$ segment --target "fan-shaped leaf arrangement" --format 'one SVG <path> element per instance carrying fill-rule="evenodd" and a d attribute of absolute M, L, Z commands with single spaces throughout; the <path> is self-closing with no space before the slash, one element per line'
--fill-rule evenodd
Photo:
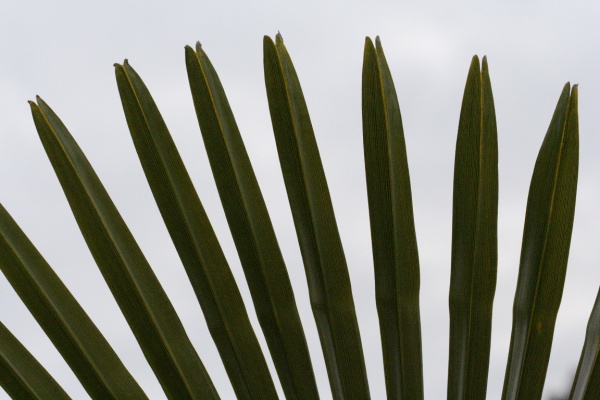
<path fill-rule="evenodd" d="M 238 399 L 278 399 L 274 379 L 279 379 L 286 399 L 311 400 L 320 398 L 288 271 L 237 123 L 216 71 L 201 45 L 185 48 L 185 60 L 196 113 L 215 181 L 277 376 L 271 376 L 235 280 L 171 135 L 146 85 L 127 61 L 115 65 L 117 84 L 131 136 L 152 193 L 184 267 Z M 297 73 L 280 35 L 274 40 L 264 37 L 264 75 L 277 150 L 307 278 L 309 294 L 333 397 L 337 400 L 365 400 L 371 398 L 346 260 L 314 132 Z M 388 399 L 418 400 L 424 399 L 419 298 L 420 273 L 407 154 L 400 110 L 391 74 L 380 41 L 367 38 L 364 50 L 362 104 L 366 182 L 373 252 L 376 302 L 379 319 Z M 40 98 L 30 104 L 37 131 L 90 251 L 168 399 L 219 399 L 218 395 L 177 314 L 132 235 L 76 141 L 50 107 Z M 498 165 L 496 120 L 487 60 L 474 57 L 468 74 L 458 127 L 454 181 L 450 306 L 449 400 L 480 400 L 486 396 L 497 263 Z M 510 349 L 502 400 L 540 400 L 547 369 L 554 327 L 564 284 L 575 207 L 578 161 L 577 86 L 565 85 L 534 168 L 528 200 Z M 0 269 L 93 399 L 148 399 L 98 329 L 10 215 L 0 205 Z M 5 327 L 0 323 L 0 384 L 13 399 L 69 399 L 68 395 Z M 599 345 L 600 341 L 600 307 L 597 300 L 590 320 L 587 336 L 570 399 L 597 399 L 600 393 Z"/>

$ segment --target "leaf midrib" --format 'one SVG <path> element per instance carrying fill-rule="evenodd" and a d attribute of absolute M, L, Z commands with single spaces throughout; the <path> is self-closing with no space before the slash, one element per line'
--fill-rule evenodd
<path fill-rule="evenodd" d="M 535 314 L 540 283 L 540 277 L 546 254 L 546 248 L 548 240 L 549 227 L 552 221 L 554 207 L 554 203 L 557 186 L 558 176 L 561 167 L 562 153 L 566 131 L 566 126 L 570 119 L 571 97 L 571 93 L 569 93 L 569 97 L 567 100 L 567 104 L 564 113 L 565 116 L 561 131 L 560 142 L 556 165 L 553 181 L 551 198 L 546 226 L 544 232 L 544 238 L 541 258 L 537 268 L 536 281 L 536 285 L 530 318 L 528 319 L 527 332 L 525 340 L 524 356 L 523 361 L 527 356 L 530 341 L 529 340 L 534 313 Z M 518 381 L 515 393 L 519 396 L 523 376 L 524 374 L 522 368 L 520 368 Z"/>
<path fill-rule="evenodd" d="M 232 158 L 229 143 L 225 138 L 223 125 L 221 121 L 221 114 L 216 106 L 216 102 L 213 93 L 213 89 L 208 80 L 204 65 L 196 51 L 194 51 L 195 56 L 198 61 L 198 64 L 201 70 L 201 74 L 206 86 L 210 99 L 210 103 L 217 121 L 226 150 L 227 156 L 237 184 L 237 187 L 240 188 L 240 179 L 238 171 Z M 241 203 L 244 210 L 244 220 L 252 233 L 250 236 L 254 252 L 259 260 L 261 282 L 268 295 L 271 313 L 275 316 L 277 315 L 273 305 L 274 303 L 272 294 L 266 282 L 263 266 L 264 261 L 262 255 L 256 242 L 256 230 L 253 221 L 249 216 L 249 212 L 246 203 L 246 197 L 243 190 L 237 190 L 241 198 Z M 277 331 L 279 337 L 284 337 L 279 324 L 280 323 L 276 323 Z M 284 352 L 286 364 L 289 364 L 289 358 L 286 351 L 286 347 L 284 345 Z M 294 392 L 297 391 L 294 380 Z M 238 358 L 236 350 L 236 360 Z M 280 321 L 275 318 L 276 322 Z"/>
<path fill-rule="evenodd" d="M 186 378 L 182 373 L 181 369 L 172 352 L 170 347 L 166 341 L 161 329 L 159 329 L 153 313 L 146 301 L 130 271 L 129 264 L 123 257 L 110 229 L 108 229 L 103 216 L 98 210 L 95 199 L 90 193 L 87 186 L 82 179 L 79 172 L 70 156 L 68 151 L 64 147 L 52 124 L 48 120 L 45 114 L 40 107 L 36 105 L 40 110 L 42 116 L 53 135 L 58 139 L 57 142 L 63 154 L 71 166 L 71 171 L 75 173 L 80 187 L 84 190 L 86 197 L 93 205 L 94 214 L 101 224 L 102 229 L 114 245 L 119 259 L 128 272 L 125 276 L 133 288 L 137 297 L 141 300 L 144 306 L 142 309 L 145 315 L 149 316 L 149 319 L 152 324 L 153 329 L 158 335 L 161 340 L 161 345 L 166 351 L 171 361 L 171 363 L 177 370 L 181 379 L 186 387 L 188 393 L 192 394 Z"/>

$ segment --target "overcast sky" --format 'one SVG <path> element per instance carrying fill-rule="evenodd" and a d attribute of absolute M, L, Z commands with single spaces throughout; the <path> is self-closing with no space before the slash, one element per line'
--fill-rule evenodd
<path fill-rule="evenodd" d="M 304 272 L 278 162 L 265 93 L 262 68 L 262 37 L 281 32 L 297 69 L 312 118 L 350 270 L 373 400 L 385 398 L 381 348 L 376 310 L 362 147 L 360 96 L 364 36 L 380 35 L 396 86 L 404 122 L 421 265 L 421 301 L 425 390 L 427 399 L 442 399 L 446 391 L 448 352 L 448 303 L 453 159 L 460 105 L 471 56 L 488 56 L 498 124 L 500 183 L 499 208 L 499 258 L 488 394 L 490 399 L 500 399 L 510 337 L 512 304 L 516 284 L 527 193 L 535 159 L 563 85 L 568 81 L 580 84 L 580 170 L 575 223 L 565 289 L 557 323 L 544 398 L 560 392 L 569 385 L 581 352 L 586 325 L 600 282 L 600 189 L 599 172 L 600 130 L 600 3 L 589 1 L 473 1 L 446 2 L 362 1 L 313 2 L 292 5 L 279 2 L 227 2 L 220 6 L 198 2 L 52 1 L 4 2 L 0 10 L 0 200 L 87 311 L 151 399 L 165 398 L 106 286 L 82 238 L 35 131 L 27 101 L 39 94 L 60 116 L 87 155 L 177 309 L 189 335 L 224 400 L 233 398 L 233 393 L 190 286 L 157 209 L 136 156 L 123 115 L 112 65 L 127 58 L 144 80 L 163 114 L 225 251 L 249 307 L 249 295 L 209 167 L 195 115 L 185 69 L 183 46 L 200 40 L 221 77 L 267 203 L 286 260 L 309 344 L 322 399 L 331 399 L 316 330 L 309 304 Z M 74 399 L 88 399 L 84 390 L 2 275 L 0 279 L 0 319 L 24 343 Z M 258 329 L 253 309 L 248 309 L 254 325 Z"/>

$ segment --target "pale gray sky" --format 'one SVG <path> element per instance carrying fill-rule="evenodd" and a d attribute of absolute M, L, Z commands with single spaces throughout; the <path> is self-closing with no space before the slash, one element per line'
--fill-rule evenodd
<path fill-rule="evenodd" d="M 304 2 L 300 5 L 278 2 L 243 3 L 107 1 L 103 2 L 40 1 L 14 2 L 0 6 L 0 200 L 78 299 L 152 399 L 165 398 L 86 248 L 33 126 L 27 101 L 38 94 L 58 113 L 86 153 L 167 291 L 223 399 L 233 399 L 233 393 L 192 291 L 151 196 L 131 142 L 119 100 L 112 64 L 127 58 L 147 84 L 163 114 L 226 253 L 248 305 L 249 296 L 209 168 L 195 116 L 185 70 L 183 46 L 200 40 L 221 77 L 267 202 L 291 276 L 319 382 L 322 399 L 331 399 L 318 339 L 308 300 L 304 272 L 278 163 L 266 99 L 262 68 L 262 37 L 282 32 L 302 83 L 330 187 L 351 276 L 373 400 L 386 397 L 376 312 L 362 149 L 360 95 L 364 36 L 380 35 L 396 85 L 403 117 L 412 182 L 416 225 L 421 261 L 421 297 L 425 391 L 427 399 L 442 399 L 446 393 L 452 180 L 454 148 L 463 88 L 472 54 L 488 55 L 498 123 L 500 176 L 498 276 L 488 394 L 491 399 L 500 398 L 510 336 L 512 303 L 516 282 L 526 199 L 534 162 L 564 82 L 580 83 L 580 172 L 576 216 L 567 279 L 557 325 L 544 398 L 566 387 L 579 359 L 587 322 L 600 281 L 600 223 L 599 141 L 600 121 L 600 45 L 600 4 L 588 1 L 435 2 L 368 1 Z M 76 400 L 88 396 L 4 278 L 0 276 L 0 318 Z"/>

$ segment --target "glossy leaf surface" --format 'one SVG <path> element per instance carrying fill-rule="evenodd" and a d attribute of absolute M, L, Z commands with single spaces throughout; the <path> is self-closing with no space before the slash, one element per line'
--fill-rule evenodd
<path fill-rule="evenodd" d="M 87 159 L 65 126 L 45 102 L 38 98 L 38 104 L 30 102 L 35 124 L 42 142 L 68 200 L 80 229 L 101 272 L 168 398 L 173 400 L 196 399 L 219 399 L 217 394 L 173 307 L 132 235 Z"/>
<path fill-rule="evenodd" d="M 123 66 L 116 64 L 116 77 L 127 122 L 139 157 L 154 197 L 203 310 L 209 329 L 218 349 L 238 399 L 276 399 L 277 395 L 265 360 L 249 320 L 241 295 L 219 243 L 165 123 L 145 84 L 131 66 L 126 61 Z"/>
<path fill-rule="evenodd" d="M 498 166 L 497 135 L 495 113 L 486 57 L 480 70 L 479 58 L 475 56 L 472 61 L 464 93 L 457 137 L 454 178 L 451 280 L 450 287 L 450 330 L 448 390 L 448 400 L 482 400 L 486 397 L 492 322 L 492 309 L 496 283 L 497 267 Z"/>
<path fill-rule="evenodd" d="M 267 209 L 241 136 L 224 90 L 213 66 L 199 43 L 195 51 L 190 47 L 186 47 L 186 62 L 190 86 L 201 131 L 221 200 L 246 277 L 260 323 L 287 399 L 300 399 L 313 400 L 319 398 L 307 345 L 288 274 Z"/>
<path fill-rule="evenodd" d="M 419 289 L 420 283 L 419 260 L 413 214 L 410 179 L 400 110 L 392 77 L 378 37 L 375 45 L 367 37 L 364 52 L 362 87 L 362 107 L 364 148 L 370 221 L 375 274 L 376 296 L 383 351 L 385 379 L 388 399 L 423 399 L 421 328 L 419 305 Z"/>
<path fill-rule="evenodd" d="M 578 169 L 578 124 L 577 85 L 570 92 L 570 86 L 567 82 L 561 95 L 537 159 L 529 191 L 518 280 L 513 309 L 513 323 L 510 348 L 502 400 L 537 400 L 541 398 L 549 359 L 556 318 L 562 295 L 566 271 L 574 216 Z"/>
<path fill-rule="evenodd" d="M 84 387 L 92 399 L 104 400 L 137 399 L 147 399 L 145 394 L 126 369 L 107 341 L 59 278 L 5 209 L 0 204 L 0 268 L 22 300 L 53 343 Z"/>
<path fill-rule="evenodd" d="M 296 72 L 280 35 L 276 35 L 276 44 L 268 37 L 264 38 L 264 63 L 267 94 L 278 153 L 306 272 L 312 308 L 320 338 L 334 399 L 365 400 L 370 398 L 362 348 L 347 266 L 321 161 L 308 111 Z"/>

